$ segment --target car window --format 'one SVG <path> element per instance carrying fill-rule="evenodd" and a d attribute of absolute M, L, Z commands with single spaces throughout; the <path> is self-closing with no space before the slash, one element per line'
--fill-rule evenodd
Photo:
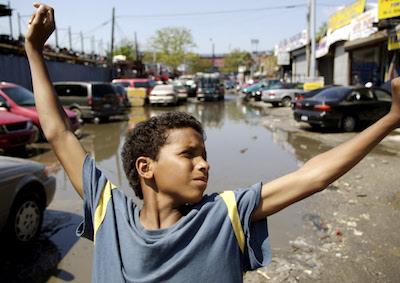
<path fill-rule="evenodd" d="M 128 82 L 115 82 L 112 84 L 119 85 L 120 85 L 124 87 L 129 87 L 130 85 L 130 83 Z"/>
<path fill-rule="evenodd" d="M 353 90 L 349 96 L 348 100 L 351 101 L 374 101 L 375 99 L 374 95 L 371 89 L 360 89 L 358 90 Z"/>
<path fill-rule="evenodd" d="M 390 94 L 382 90 L 376 89 L 374 91 L 376 96 L 379 101 L 386 101 L 391 102 L 392 99 L 391 98 Z"/>
<path fill-rule="evenodd" d="M 171 85 L 159 85 L 155 87 L 154 90 L 161 91 L 159 90 L 164 91 L 169 91 L 173 90 L 173 86 Z"/>
<path fill-rule="evenodd" d="M 0 96 L 0 104 L 1 102 L 6 103 L 6 99 L 4 97 Z"/>
<path fill-rule="evenodd" d="M 347 93 L 349 93 L 350 89 L 345 87 L 332 87 L 334 88 L 329 88 L 321 91 L 321 92 L 314 96 L 314 99 L 319 100 L 329 100 L 334 101 L 344 99 L 342 98 L 346 97 Z"/>
<path fill-rule="evenodd" d="M 92 86 L 92 96 L 95 97 L 102 97 L 108 94 L 115 93 L 116 93 L 116 91 L 112 86 L 111 84 L 95 84 L 93 85 Z"/>
<path fill-rule="evenodd" d="M 55 85 L 55 89 L 57 93 L 58 96 L 63 97 L 72 97 L 70 96 L 86 97 L 87 95 L 87 89 L 85 86 L 79 85 Z"/>
<path fill-rule="evenodd" d="M 18 87 L 12 87 L 2 88 L 2 91 L 12 100 L 17 104 L 21 106 L 33 106 L 35 105 L 34 96 L 32 92 L 22 87 L 16 86 Z"/>
<path fill-rule="evenodd" d="M 134 87 L 137 88 L 147 88 L 149 87 L 149 83 L 147 82 L 134 82 Z"/>

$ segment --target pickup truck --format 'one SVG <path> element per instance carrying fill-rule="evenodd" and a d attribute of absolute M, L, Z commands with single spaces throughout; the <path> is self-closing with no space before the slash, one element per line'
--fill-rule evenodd
<path fill-rule="evenodd" d="M 298 87 L 298 84 L 288 83 L 278 83 L 273 85 L 269 88 L 262 91 L 261 100 L 265 102 L 270 103 L 275 107 L 281 105 L 285 107 L 290 107 L 292 100 L 295 100 L 295 96 L 304 92 L 301 88 Z"/>

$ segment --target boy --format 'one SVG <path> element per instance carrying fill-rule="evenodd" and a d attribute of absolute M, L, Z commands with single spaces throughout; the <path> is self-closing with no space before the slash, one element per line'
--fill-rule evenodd
<path fill-rule="evenodd" d="M 303 167 L 294 172 L 263 185 L 259 183 L 249 188 L 216 195 L 202 196 L 207 184 L 209 168 L 207 161 L 202 127 L 193 117 L 184 113 L 169 113 L 149 120 L 136 126 L 128 136 L 122 152 L 124 168 L 131 185 L 138 197 L 143 199 L 143 208 L 139 208 L 108 181 L 101 171 L 97 169 L 93 159 L 87 155 L 78 140 L 68 128 L 68 122 L 56 96 L 48 75 L 42 55 L 43 45 L 54 30 L 54 15 L 51 7 L 35 3 L 37 10 L 30 20 L 25 46 L 31 68 L 36 104 L 44 134 L 68 175 L 75 189 L 84 200 L 84 222 L 78 231 L 94 241 L 93 282 L 185 282 L 241 282 L 243 272 L 257 268 L 268 263 L 270 256 L 268 247 L 266 217 L 296 202 L 322 190 L 357 164 L 375 145 L 400 124 L 400 78 L 392 82 L 393 101 L 391 111 L 379 121 L 349 141 L 308 161 Z"/>

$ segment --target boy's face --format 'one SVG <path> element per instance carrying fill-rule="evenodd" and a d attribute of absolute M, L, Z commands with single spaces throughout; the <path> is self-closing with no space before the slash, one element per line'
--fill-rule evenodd
<path fill-rule="evenodd" d="M 195 203 L 200 201 L 206 188 L 208 180 L 209 165 L 206 159 L 206 152 L 204 143 L 200 134 L 192 128 L 170 129 L 166 143 L 160 150 L 158 160 L 154 162 L 154 178 L 159 192 L 172 198 L 178 205 L 182 205 L 186 203 Z"/>

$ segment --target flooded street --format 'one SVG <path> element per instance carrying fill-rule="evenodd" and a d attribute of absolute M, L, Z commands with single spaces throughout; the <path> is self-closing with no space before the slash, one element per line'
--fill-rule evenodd
<path fill-rule="evenodd" d="M 82 129 L 83 134 L 81 140 L 86 150 L 94 156 L 98 165 L 112 181 L 133 197 L 123 171 L 119 154 L 124 141 L 126 131 L 140 121 L 163 112 L 173 110 L 189 112 L 202 122 L 207 136 L 206 144 L 209 162 L 211 167 L 209 184 L 206 193 L 218 192 L 248 186 L 260 181 L 268 181 L 296 169 L 298 164 L 293 151 L 286 141 L 282 142 L 282 134 L 271 132 L 260 124 L 261 112 L 244 104 L 234 95 L 227 95 L 225 102 L 198 102 L 194 100 L 177 107 L 156 107 L 133 108 L 128 119 L 113 121 L 103 124 L 85 124 Z M 73 189 L 65 173 L 58 163 L 47 143 L 37 144 L 30 154 L 30 159 L 50 165 L 57 180 L 57 188 L 55 198 L 47 210 L 40 239 L 32 249 L 24 250 L 2 258 L 2 278 L 17 282 L 89 282 L 91 277 L 91 242 L 85 239 L 80 239 L 75 236 L 75 230 L 81 220 L 82 208 L 82 201 Z M 269 218 L 269 223 L 271 244 L 276 248 L 284 248 L 301 224 L 301 205 L 296 205 Z"/>

